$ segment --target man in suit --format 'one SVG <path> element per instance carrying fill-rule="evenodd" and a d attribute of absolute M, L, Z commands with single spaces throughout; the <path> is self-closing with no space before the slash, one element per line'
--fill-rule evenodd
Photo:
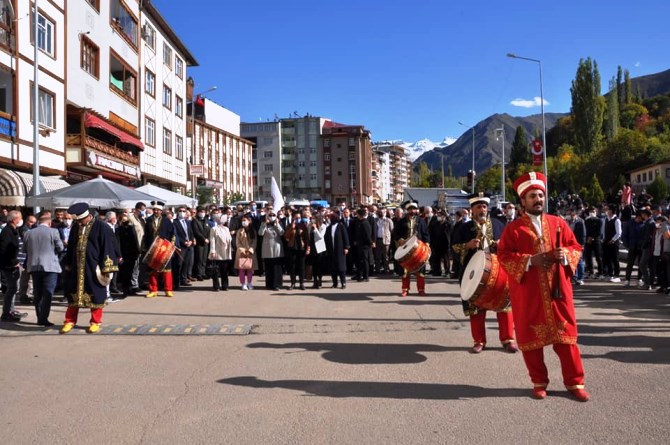
<path fill-rule="evenodd" d="M 342 219 L 341 221 L 345 229 L 348 233 L 348 237 L 350 241 L 353 241 L 355 233 L 354 232 L 356 219 L 352 217 L 350 208 L 345 208 L 342 213 Z M 357 268 L 357 259 L 356 250 L 353 245 L 348 252 L 346 261 L 347 263 L 347 275 L 355 275 Z"/>
<path fill-rule="evenodd" d="M 59 254 L 65 249 L 57 229 L 51 228 L 51 212 L 43 211 L 38 214 L 38 226 L 25 233 L 24 245 L 27 255 L 27 271 L 32 275 L 34 302 L 38 325 L 49 327 L 54 325 L 49 320 L 52 299 L 61 269 L 59 258 Z"/>
<path fill-rule="evenodd" d="M 207 214 L 205 208 L 200 205 L 197 209 L 196 217 L 192 221 L 192 228 L 196 243 L 194 249 L 194 264 L 192 276 L 201 281 L 205 279 L 206 275 L 205 271 L 207 260 L 209 253 L 209 241 L 210 227 L 207 220 Z"/>
<path fill-rule="evenodd" d="M 193 254 L 193 247 L 195 243 L 194 235 L 191 222 L 187 220 L 188 215 L 185 207 L 178 207 L 177 219 L 174 223 L 176 238 L 176 246 L 181 252 L 181 257 L 177 256 L 181 261 L 178 260 L 178 270 L 173 276 L 175 283 L 176 290 L 181 286 L 192 286 L 189 277 L 190 272 L 188 265 Z"/>
<path fill-rule="evenodd" d="M 142 202 L 137 202 L 133 211 L 133 212 L 128 215 L 129 222 L 135 232 L 135 237 L 138 243 L 137 248 L 139 253 L 134 263 L 131 278 L 131 285 L 130 294 L 135 295 L 139 295 L 141 284 L 146 282 L 146 273 L 145 269 L 141 263 L 141 257 L 145 250 L 144 247 L 144 241 L 146 222 L 146 204 Z"/>
<path fill-rule="evenodd" d="M 373 236 L 372 229 L 366 215 L 366 208 L 361 208 L 357 210 L 358 220 L 355 226 L 354 246 L 356 246 L 358 261 L 358 270 L 357 281 L 369 281 L 369 257 L 373 242 Z"/>
<path fill-rule="evenodd" d="M 346 289 L 346 259 L 350 246 L 348 233 L 340 219 L 339 212 L 335 212 L 330 215 L 330 224 L 325 233 L 325 240 L 331 275 L 333 283 L 332 287 L 337 288 L 337 282 L 339 277 L 342 289 Z"/>
<path fill-rule="evenodd" d="M 3 281 L 6 287 L 4 291 L 2 314 L 0 320 L 16 322 L 28 314 L 16 311 L 15 304 L 15 298 L 21 273 L 21 268 L 25 258 L 25 254 L 23 250 L 23 240 L 20 236 L 19 229 L 23 224 L 23 218 L 21 212 L 13 210 L 8 213 L 6 218 L 7 224 L 0 232 L 0 269 Z"/>

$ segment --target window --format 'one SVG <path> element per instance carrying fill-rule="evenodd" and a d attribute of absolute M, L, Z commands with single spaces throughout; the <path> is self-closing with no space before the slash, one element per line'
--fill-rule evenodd
<path fill-rule="evenodd" d="M 183 63 L 182 59 L 178 56 L 175 56 L 175 74 L 181 79 L 183 79 Z"/>
<path fill-rule="evenodd" d="M 331 187 L 331 181 L 328 179 L 324 181 L 324 186 L 326 189 L 330 189 Z"/>
<path fill-rule="evenodd" d="M 272 158 L 273 156 L 273 152 L 271 151 L 264 151 L 264 158 Z"/>
<path fill-rule="evenodd" d="M 111 21 L 112 27 L 118 30 L 123 38 L 135 48 L 137 47 L 138 41 L 138 21 L 130 11 L 126 7 L 122 0 L 111 0 Z"/>
<path fill-rule="evenodd" d="M 314 147 L 312 147 L 311 149 L 310 147 L 310 152 L 311 154 L 315 154 L 317 151 L 318 150 Z"/>
<path fill-rule="evenodd" d="M 175 97 L 175 113 L 178 117 L 182 118 L 183 116 L 183 99 L 177 95 Z"/>
<path fill-rule="evenodd" d="M 172 132 L 164 127 L 163 132 L 163 153 L 164 153 L 171 156 L 172 154 Z"/>
<path fill-rule="evenodd" d="M 183 160 L 183 138 L 180 136 L 175 136 L 175 155 L 176 159 L 181 160 Z"/>
<path fill-rule="evenodd" d="M 352 137 L 351 136 L 348 140 L 348 145 L 351 147 L 355 146 L 355 139 Z"/>
<path fill-rule="evenodd" d="M 173 108 L 172 107 L 172 92 L 170 88 L 165 85 L 164 84 L 163 93 L 163 98 L 162 102 L 163 106 L 169 109 Z"/>
<path fill-rule="evenodd" d="M 145 92 L 151 96 L 155 98 L 155 74 L 149 70 L 147 70 L 149 69 L 145 70 Z"/>
<path fill-rule="evenodd" d="M 38 97 L 38 122 L 40 126 L 55 129 L 55 95 L 49 91 L 39 88 Z M 31 120 L 35 119 L 34 118 L 32 107 L 33 99 L 33 84 L 31 81 Z"/>
<path fill-rule="evenodd" d="M 645 182 L 647 181 L 647 176 L 646 172 L 644 173 L 643 173 L 642 177 L 642 181 Z"/>
<path fill-rule="evenodd" d="M 265 137 L 263 140 L 264 145 L 271 145 L 273 142 L 273 138 L 269 137 Z"/>
<path fill-rule="evenodd" d="M 86 2 L 90 4 L 96 11 L 99 11 L 99 0 L 86 0 Z"/>
<path fill-rule="evenodd" d="M 81 37 L 80 65 L 83 70 L 96 78 L 99 78 L 99 48 L 88 38 L 82 34 Z"/>
<path fill-rule="evenodd" d="M 37 45 L 40 50 L 53 58 L 55 55 L 55 26 L 54 22 L 38 11 L 38 19 L 37 23 L 38 27 L 37 41 Z M 30 14 L 33 19 L 31 26 L 31 33 L 34 28 L 34 14 Z"/>
<path fill-rule="evenodd" d="M 331 173 L 331 169 L 330 165 L 326 165 L 325 167 L 324 165 L 324 174 L 326 175 L 330 175 Z"/>
<path fill-rule="evenodd" d="M 331 145 L 331 140 L 329 139 L 324 139 L 324 146 L 325 148 L 329 148 Z"/>
<path fill-rule="evenodd" d="M 156 31 L 149 23 L 145 23 L 142 30 L 142 38 L 151 49 L 155 51 L 156 35 Z"/>
<path fill-rule="evenodd" d="M 172 49 L 165 43 L 163 43 L 163 61 L 166 66 L 171 69 L 172 67 Z"/>
<path fill-rule="evenodd" d="M 342 176 L 342 171 L 338 171 L 337 174 L 337 176 Z"/>
<path fill-rule="evenodd" d="M 268 164 L 264 166 L 264 171 L 267 172 L 272 172 L 273 170 L 273 166 L 272 164 Z"/>
<path fill-rule="evenodd" d="M 310 167 L 316 167 L 317 163 L 316 165 L 316 161 L 310 161 Z"/>
<path fill-rule="evenodd" d="M 349 160 L 352 161 L 350 160 L 355 160 L 356 156 L 355 158 L 355 153 L 354 151 L 350 151 L 349 154 Z"/>
<path fill-rule="evenodd" d="M 267 185 L 271 185 L 272 181 L 272 178 L 264 178 L 264 184 Z"/>
<path fill-rule="evenodd" d="M 315 174 L 311 174 L 310 176 L 310 180 L 315 180 L 317 179 L 317 175 Z"/>
<path fill-rule="evenodd" d="M 137 74 L 127 65 L 112 51 L 110 51 L 110 88 L 115 91 L 134 104 L 136 103 L 137 89 Z"/>
<path fill-rule="evenodd" d="M 305 161 L 299 161 L 298 164 L 299 167 L 305 167 Z"/>
<path fill-rule="evenodd" d="M 152 147 L 155 147 L 156 140 L 155 127 L 155 121 L 145 116 L 145 140 L 146 144 Z"/>
<path fill-rule="evenodd" d="M 324 153 L 324 161 L 330 161 L 331 159 L 331 155 L 328 151 L 327 153 Z"/>

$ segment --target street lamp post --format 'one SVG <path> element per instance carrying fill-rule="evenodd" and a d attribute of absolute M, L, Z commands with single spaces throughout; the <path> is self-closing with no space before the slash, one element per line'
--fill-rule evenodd
<path fill-rule="evenodd" d="M 505 202 L 505 143 L 505 130 L 504 125 L 500 128 L 495 130 L 496 134 L 496 138 L 500 137 L 502 141 L 501 166 L 502 168 L 501 171 L 501 196 L 502 202 Z"/>
<path fill-rule="evenodd" d="M 190 117 L 191 125 L 191 155 L 190 157 L 191 161 L 191 165 L 196 164 L 195 135 L 195 102 L 196 98 L 205 94 L 216 90 L 218 86 L 212 86 L 206 90 L 197 94 L 193 95 L 192 100 L 186 104 L 191 104 L 191 113 Z M 197 179 L 195 175 L 191 174 L 191 188 L 192 186 L 191 194 L 192 198 L 196 199 Z"/>
<path fill-rule="evenodd" d="M 471 190 L 474 195 L 475 192 L 475 179 L 476 175 L 475 168 L 475 131 L 474 127 L 468 125 L 460 121 L 457 123 L 468 128 L 472 131 L 472 190 Z"/>
<path fill-rule="evenodd" d="M 39 30 L 38 21 L 38 1 L 34 0 L 34 27 L 33 31 L 34 39 L 34 64 L 33 97 L 33 196 L 40 195 L 40 185 L 39 176 L 40 172 L 39 153 L 39 91 L 38 76 L 39 68 L 38 56 L 39 52 L 38 45 L 38 34 Z M 34 209 L 36 215 L 41 210 L 37 205 Z"/>
<path fill-rule="evenodd" d="M 541 106 L 542 128 L 543 159 L 543 171 L 548 183 L 547 166 L 547 157 L 546 134 L 543 93 L 543 79 L 542 64 L 541 60 L 519 56 L 513 53 L 507 53 L 507 57 L 529 61 L 538 63 L 539 69 L 540 91 Z M 549 193 L 548 184 L 545 184 L 547 200 L 545 198 L 545 212 L 548 208 L 548 197 Z"/>

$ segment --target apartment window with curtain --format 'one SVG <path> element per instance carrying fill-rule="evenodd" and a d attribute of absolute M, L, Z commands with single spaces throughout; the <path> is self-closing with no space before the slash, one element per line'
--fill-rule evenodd
<path fill-rule="evenodd" d="M 156 138 L 155 121 L 149 117 L 145 117 L 145 139 L 146 144 L 154 148 L 156 143 Z"/>
<path fill-rule="evenodd" d="M 138 40 L 138 21 L 121 0 L 111 0 L 111 26 L 118 31 L 121 36 L 134 48 L 137 48 Z"/>
<path fill-rule="evenodd" d="M 145 92 L 150 95 L 150 96 L 155 98 L 155 74 L 151 71 L 147 69 L 145 71 Z"/>
<path fill-rule="evenodd" d="M 40 126 L 52 129 L 55 129 L 55 123 L 56 119 L 55 112 L 55 94 L 47 90 L 40 87 L 38 90 L 38 122 Z M 34 120 L 33 99 L 34 90 L 33 83 L 31 80 L 30 85 L 31 122 Z"/>
<path fill-rule="evenodd" d="M 178 56 L 175 56 L 175 74 L 181 79 L 183 79 L 183 63 L 182 59 Z"/>
<path fill-rule="evenodd" d="M 163 62 L 167 67 L 171 69 L 172 67 L 172 49 L 165 43 L 163 43 Z"/>
<path fill-rule="evenodd" d="M 163 98 L 162 102 L 164 107 L 171 110 L 172 108 L 172 90 L 164 84 L 163 93 Z"/>
<path fill-rule="evenodd" d="M 176 159 L 181 160 L 183 160 L 183 138 L 180 136 L 175 136 L 175 155 Z"/>
<path fill-rule="evenodd" d="M 118 56 L 112 51 L 110 51 L 110 88 L 135 105 L 137 98 L 137 73 L 131 68 Z"/>
<path fill-rule="evenodd" d="M 163 132 L 163 153 L 171 156 L 172 154 L 172 132 L 164 127 Z"/>

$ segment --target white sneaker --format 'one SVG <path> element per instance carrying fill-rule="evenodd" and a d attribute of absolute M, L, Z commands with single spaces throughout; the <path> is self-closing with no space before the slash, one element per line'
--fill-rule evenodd
<path fill-rule="evenodd" d="M 241 290 L 245 291 L 249 289 L 248 288 L 246 284 L 244 284 L 241 286 Z"/>
<path fill-rule="evenodd" d="M 622 280 L 618 277 L 611 277 L 609 281 L 613 283 L 620 283 L 621 281 Z"/>
<path fill-rule="evenodd" d="M 248 284 L 247 288 L 249 289 L 247 290 L 253 290 L 253 286 L 252 284 Z"/>
<path fill-rule="evenodd" d="M 639 280 L 638 283 L 638 287 L 642 288 L 645 287 L 645 284 L 643 280 Z"/>
<path fill-rule="evenodd" d="M 576 285 L 577 285 L 581 286 L 585 284 L 583 280 L 578 280 L 576 281 Z"/>

